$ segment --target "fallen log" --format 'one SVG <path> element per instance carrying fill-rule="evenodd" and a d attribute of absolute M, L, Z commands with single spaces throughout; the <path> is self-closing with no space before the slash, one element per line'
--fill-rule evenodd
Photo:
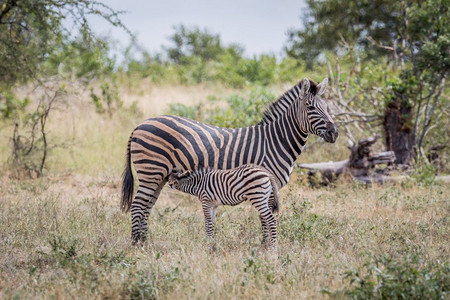
<path fill-rule="evenodd" d="M 360 140 L 357 144 L 349 147 L 351 154 L 349 159 L 336 162 L 304 163 L 296 165 L 300 168 L 307 169 L 309 181 L 313 185 L 317 185 L 317 175 L 321 175 L 319 180 L 321 185 L 326 185 L 334 181 L 340 176 L 345 173 L 349 173 L 352 177 L 357 179 L 360 178 L 364 182 L 383 182 L 388 179 L 380 177 L 380 172 L 377 174 L 371 174 L 376 167 L 384 164 L 388 165 L 393 163 L 395 160 L 395 155 L 393 151 L 389 151 L 372 154 L 371 146 L 378 140 L 379 136 L 375 136 Z M 381 170 L 381 174 L 387 175 L 390 169 L 386 168 Z"/>
<path fill-rule="evenodd" d="M 315 186 L 316 182 L 312 179 L 316 176 L 317 173 L 321 174 L 319 180 L 321 185 L 326 185 L 336 180 L 338 177 L 346 172 L 349 159 L 344 161 L 334 162 L 310 163 L 305 163 L 296 165 L 300 168 L 308 169 L 308 177 L 311 184 Z"/>
<path fill-rule="evenodd" d="M 297 166 L 301 168 L 312 170 L 316 170 L 320 171 L 329 170 L 334 172 L 338 172 L 346 168 L 347 164 L 348 164 L 349 160 L 344 160 L 342 161 L 335 162 L 331 161 L 330 162 L 310 163 L 306 163 L 298 164 Z"/>

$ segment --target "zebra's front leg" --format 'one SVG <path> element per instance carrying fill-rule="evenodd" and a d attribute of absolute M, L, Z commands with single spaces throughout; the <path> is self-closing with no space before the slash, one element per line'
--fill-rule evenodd
<path fill-rule="evenodd" d="M 202 200 L 202 207 L 205 219 L 205 228 L 206 234 L 210 241 L 213 239 L 214 233 L 214 226 L 216 211 L 216 207 L 210 201 L 206 200 Z"/>
<path fill-rule="evenodd" d="M 205 228 L 206 234 L 208 238 L 209 248 L 211 252 L 215 251 L 216 250 L 216 246 L 213 238 L 214 236 L 215 218 L 217 210 L 217 206 L 213 204 L 209 201 L 208 200 L 204 200 L 203 202 L 202 200 L 202 206 L 204 214 L 205 220 Z"/>

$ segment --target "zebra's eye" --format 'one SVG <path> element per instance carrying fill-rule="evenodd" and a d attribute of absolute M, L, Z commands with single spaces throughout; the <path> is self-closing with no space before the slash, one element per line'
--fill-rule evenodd
<path fill-rule="evenodd" d="M 309 110 L 313 110 L 316 108 L 314 106 L 310 105 L 308 105 L 307 108 Z"/>

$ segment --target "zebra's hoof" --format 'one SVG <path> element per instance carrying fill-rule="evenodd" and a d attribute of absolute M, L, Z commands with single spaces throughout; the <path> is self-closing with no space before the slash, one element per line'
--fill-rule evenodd
<path fill-rule="evenodd" d="M 209 246 L 209 252 L 212 253 L 216 252 L 217 251 L 217 247 L 215 243 L 211 244 Z"/>
<path fill-rule="evenodd" d="M 131 238 L 133 247 L 134 246 L 138 246 L 142 244 L 147 240 L 147 236 L 140 233 L 137 234 L 133 234 Z"/>

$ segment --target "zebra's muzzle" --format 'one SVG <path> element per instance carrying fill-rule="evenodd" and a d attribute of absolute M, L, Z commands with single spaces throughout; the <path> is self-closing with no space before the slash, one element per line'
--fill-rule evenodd
<path fill-rule="evenodd" d="M 327 142 L 330 143 L 335 143 L 339 135 L 337 128 L 335 124 L 331 122 L 327 122 L 327 128 L 324 132 L 321 137 Z"/>

